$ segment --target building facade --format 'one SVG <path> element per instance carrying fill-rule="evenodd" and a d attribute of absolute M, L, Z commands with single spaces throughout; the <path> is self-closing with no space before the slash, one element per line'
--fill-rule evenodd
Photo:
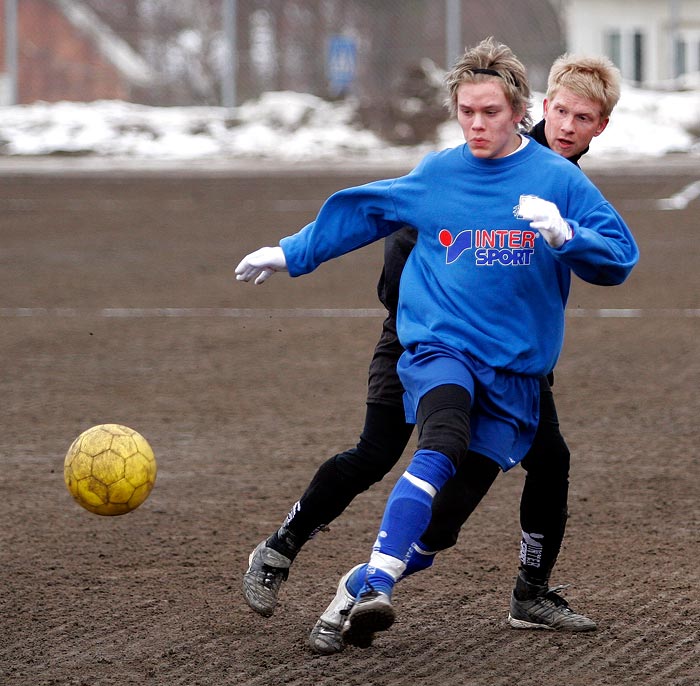
<path fill-rule="evenodd" d="M 605 54 L 616 63 L 625 79 L 640 86 L 674 88 L 695 80 L 700 69 L 700 0 L 563 0 L 562 5 L 564 15 L 567 47 L 570 52 L 585 54 Z"/>

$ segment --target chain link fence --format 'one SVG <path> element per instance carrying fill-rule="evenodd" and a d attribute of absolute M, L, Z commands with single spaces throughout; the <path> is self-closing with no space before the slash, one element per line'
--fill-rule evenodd
<path fill-rule="evenodd" d="M 72 0 L 89 8 L 146 61 L 155 77 L 149 87 L 134 94 L 146 104 L 222 104 L 225 77 L 235 79 L 235 105 L 271 90 L 294 90 L 332 99 L 351 95 L 359 98 L 384 99 L 411 70 L 428 60 L 443 70 L 468 46 L 490 35 L 509 45 L 528 66 L 534 88 L 543 88 L 551 61 L 565 50 L 558 5 L 547 0 L 396 0 L 179 0 L 175 3 L 168 0 Z M 226 10 L 234 11 L 234 30 L 229 34 L 225 29 Z"/>
<path fill-rule="evenodd" d="M 297 91 L 330 100 L 353 98 L 366 125 L 397 141 L 410 143 L 429 137 L 431 127 L 443 117 L 441 76 L 464 49 L 491 35 L 510 46 L 528 67 L 533 88 L 543 90 L 550 63 L 565 50 L 558 3 L 542 0 L 368 0 L 122 0 L 13 0 L 19 11 L 19 63 L 35 60 L 19 74 L 25 85 L 32 77 L 37 83 L 31 98 L 51 100 L 113 97 L 148 105 L 238 105 L 271 91 Z M 87 37 L 103 61 L 70 45 Z M 33 23 L 38 27 L 35 36 L 24 35 Z M 80 98 L 80 88 L 91 84 L 93 89 Z M 38 83 L 38 75 L 50 71 L 52 76 Z M 121 81 L 110 96 L 109 82 Z M 70 22 L 77 37 L 71 40 Z M 54 91 L 64 83 L 64 94 Z"/>

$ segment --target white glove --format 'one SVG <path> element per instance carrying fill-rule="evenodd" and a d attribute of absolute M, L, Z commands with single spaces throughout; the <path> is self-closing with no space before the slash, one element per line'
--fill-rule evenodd
<path fill-rule="evenodd" d="M 520 219 L 530 220 L 531 228 L 538 230 L 546 242 L 553 248 L 559 248 L 572 237 L 573 233 L 571 228 L 561 216 L 557 206 L 553 203 L 533 195 L 521 195 L 514 215 Z"/>
<path fill-rule="evenodd" d="M 287 271 L 286 259 L 283 251 L 281 247 L 264 247 L 259 249 L 243 258 L 236 268 L 235 271 L 237 281 L 249 282 L 252 278 L 257 286 L 265 281 L 275 272 L 280 271 Z"/>

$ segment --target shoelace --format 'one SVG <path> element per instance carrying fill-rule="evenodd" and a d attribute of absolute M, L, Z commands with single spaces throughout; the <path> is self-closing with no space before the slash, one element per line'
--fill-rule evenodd
<path fill-rule="evenodd" d="M 270 566 L 270 565 L 263 564 L 260 570 L 263 576 L 263 580 L 262 581 L 263 585 L 269 588 L 273 587 L 276 583 L 280 583 L 288 578 L 289 570 Z"/>
<path fill-rule="evenodd" d="M 562 597 L 557 592 L 567 589 L 571 584 L 562 584 L 548 589 L 544 595 L 545 598 L 551 601 L 554 605 L 563 609 L 571 611 L 569 607 L 568 602 Z"/>

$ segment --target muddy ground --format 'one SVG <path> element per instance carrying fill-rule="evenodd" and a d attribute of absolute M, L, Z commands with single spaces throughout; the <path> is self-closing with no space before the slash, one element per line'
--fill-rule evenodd
<path fill-rule="evenodd" d="M 403 171 L 286 170 L 50 173 L 27 169 L 5 170 L 0 178 L 0 441 L 1 581 L 0 683 L 4 686 L 420 685 L 513 686 L 697 686 L 700 682 L 700 535 L 698 419 L 700 412 L 700 199 L 679 210 L 659 209 L 658 200 L 672 197 L 700 178 L 700 164 L 632 166 L 588 172 L 634 229 L 643 257 L 626 285 L 608 289 L 575 283 L 570 300 L 567 338 L 554 385 L 562 427 L 573 453 L 570 526 L 552 582 L 569 583 L 569 603 L 599 622 L 599 631 L 585 635 L 513 631 L 505 622 L 519 545 L 518 507 L 522 469 L 501 476 L 463 532 L 458 546 L 441 556 L 432 571 L 406 581 L 396 592 L 397 623 L 368 650 L 350 649 L 335 658 L 314 656 L 305 646 L 308 632 L 334 592 L 338 577 L 349 565 L 367 557 L 389 489 L 409 455 L 391 477 L 356 499 L 346 513 L 302 551 L 271 619 L 256 616 L 242 600 L 241 580 L 251 548 L 277 527 L 322 460 L 356 442 L 363 418 L 366 370 L 382 318 L 374 289 L 381 262 L 381 246 L 370 246 L 294 281 L 281 274 L 259 289 L 233 281 L 233 268 L 244 254 L 304 225 L 333 190 Z M 63 485 L 62 460 L 73 438 L 85 428 L 105 421 L 127 424 L 148 437 L 160 465 L 156 487 L 142 507 L 123 517 L 99 517 L 79 508 Z"/>

